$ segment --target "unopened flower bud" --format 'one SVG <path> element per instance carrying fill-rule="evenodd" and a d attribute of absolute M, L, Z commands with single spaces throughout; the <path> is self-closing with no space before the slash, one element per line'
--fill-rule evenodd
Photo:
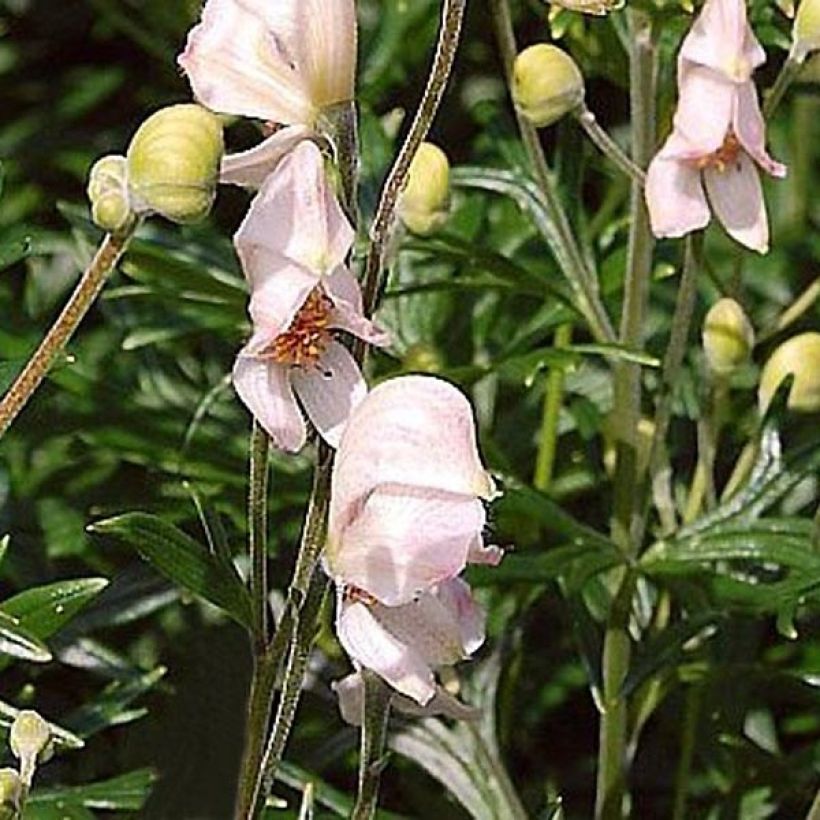
<path fill-rule="evenodd" d="M 0 820 L 15 820 L 19 815 L 20 806 L 23 790 L 23 785 L 20 777 L 17 771 L 12 768 L 0 768 Z"/>
<path fill-rule="evenodd" d="M 793 27 L 792 36 L 793 40 L 792 49 L 792 58 L 801 64 L 810 52 L 820 49 L 820 0 L 802 0 L 798 8 Z"/>
<path fill-rule="evenodd" d="M 136 218 L 130 206 L 127 182 L 127 170 L 125 156 L 111 155 L 102 158 L 95 163 L 91 170 L 87 187 L 87 194 L 91 203 L 92 220 L 101 229 L 114 234 L 126 231 Z"/>
<path fill-rule="evenodd" d="M 734 299 L 724 298 L 714 304 L 708 312 L 705 319 L 702 332 L 703 345 L 708 363 L 712 371 L 720 375 L 728 375 L 748 360 L 754 343 L 754 330 L 742 307 Z"/>
<path fill-rule="evenodd" d="M 399 215 L 409 230 L 420 235 L 429 235 L 441 227 L 448 217 L 450 202 L 450 165 L 446 154 L 438 146 L 425 141 L 419 147 L 410 165 L 407 183 L 399 202 Z"/>
<path fill-rule="evenodd" d="M 129 146 L 127 154 L 128 185 L 133 209 L 139 213 L 157 213 L 173 222 L 190 223 L 203 219 L 209 212 L 214 200 L 221 159 L 224 149 L 222 127 L 219 118 L 201 106 L 194 104 L 180 104 L 163 109 L 150 116 L 138 129 Z"/>
<path fill-rule="evenodd" d="M 11 725 L 9 741 L 12 752 L 20 761 L 20 772 L 23 782 L 30 785 L 38 759 L 47 754 L 51 736 L 51 731 L 49 725 L 35 710 L 21 710 Z"/>
<path fill-rule="evenodd" d="M 791 338 L 777 348 L 764 366 L 759 387 L 758 396 L 761 412 L 765 412 L 780 384 L 789 376 L 794 376 L 787 403 L 789 409 L 800 412 L 812 413 L 820 411 L 820 333 L 808 332 Z"/>
<path fill-rule="evenodd" d="M 583 103 L 585 92 L 583 76 L 575 62 L 567 53 L 556 47 L 548 44 L 539 44 L 527 48 L 517 56 L 514 66 L 512 95 L 516 106 L 521 113 L 537 127 L 550 125 L 578 107 Z"/>
<path fill-rule="evenodd" d="M 418 373 L 437 373 L 443 370 L 444 365 L 440 353 L 434 347 L 422 343 L 418 343 L 409 347 L 402 359 L 402 368 L 405 372 Z"/>

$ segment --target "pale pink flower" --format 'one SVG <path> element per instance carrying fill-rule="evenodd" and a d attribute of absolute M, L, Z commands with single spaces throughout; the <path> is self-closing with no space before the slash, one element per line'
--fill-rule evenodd
<path fill-rule="evenodd" d="M 311 142 L 302 142 L 288 155 L 264 183 L 235 237 L 235 246 L 251 289 L 250 313 L 254 330 L 252 338 L 239 354 L 232 375 L 237 393 L 280 449 L 296 453 L 306 442 L 306 427 L 299 402 L 324 439 L 336 447 L 349 414 L 368 392 L 361 374 L 349 351 L 334 337 L 333 330 L 346 331 L 374 344 L 386 344 L 386 336 L 364 317 L 359 284 L 343 264 L 353 242 L 353 232 L 326 179 L 321 151 Z"/>
<path fill-rule="evenodd" d="M 328 572 L 339 587 L 356 589 L 388 608 L 407 604 L 437 585 L 457 576 L 469 562 L 498 563 L 502 553 L 497 547 L 484 547 L 482 537 L 486 516 L 482 501 L 495 497 L 495 487 L 478 454 L 472 409 L 461 391 L 445 381 L 430 376 L 404 376 L 379 384 L 353 413 L 343 435 L 334 467 L 325 562 Z"/>
<path fill-rule="evenodd" d="M 728 233 L 740 243 L 761 253 L 768 251 L 769 235 L 767 214 L 756 163 L 771 176 L 783 177 L 786 168 L 772 159 L 765 150 L 765 126 L 750 73 L 765 57 L 747 23 L 743 0 L 707 0 L 703 12 L 684 42 L 678 65 L 679 100 L 672 133 L 649 167 L 645 192 L 653 232 L 660 237 L 677 237 L 705 227 L 709 223 L 712 210 Z"/>
<path fill-rule="evenodd" d="M 474 600 L 466 582 L 458 578 L 445 581 L 406 604 L 388 607 L 348 591 L 340 591 L 337 618 L 337 633 L 342 646 L 357 666 L 375 672 L 395 691 L 394 704 L 403 711 L 417 715 L 440 714 L 463 719 L 475 716 L 473 710 L 448 693 L 437 683 L 435 671 L 469 658 L 485 641 L 485 614 Z M 335 684 L 344 720 L 354 724 L 361 723 L 362 683 L 359 672 Z"/>

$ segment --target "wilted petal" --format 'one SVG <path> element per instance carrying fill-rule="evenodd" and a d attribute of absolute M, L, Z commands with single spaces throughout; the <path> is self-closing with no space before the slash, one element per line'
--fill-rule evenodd
<path fill-rule="evenodd" d="M 704 157 L 719 149 L 723 144 L 732 124 L 737 86 L 709 69 L 693 65 L 688 65 L 679 71 L 679 98 L 674 120 L 674 131 L 663 150 L 663 155 L 672 158 L 687 159 Z"/>
<path fill-rule="evenodd" d="M 311 292 L 317 285 L 318 277 L 287 259 L 272 253 L 261 247 L 257 246 L 250 250 L 245 259 L 245 272 L 251 282 L 251 295 L 249 312 L 255 326 L 263 330 L 269 337 L 275 337 L 287 329 Z"/>
<path fill-rule="evenodd" d="M 769 174 L 776 177 L 784 177 L 787 171 L 786 167 L 772 159 L 768 154 L 765 147 L 765 123 L 759 105 L 757 91 L 753 83 L 750 81 L 738 87 L 736 98 L 734 116 L 734 131 L 739 141 L 748 154 Z"/>
<path fill-rule="evenodd" d="M 667 158 L 661 153 L 652 160 L 648 170 L 645 191 L 645 195 L 653 233 L 659 237 L 680 237 L 692 231 L 704 228 L 710 222 L 710 213 L 703 190 L 700 171 L 686 162 Z"/>
<path fill-rule="evenodd" d="M 226 155 L 221 164 L 220 181 L 225 184 L 231 184 L 254 189 L 260 188 L 282 159 L 301 141 L 309 138 L 313 132 L 307 126 L 295 125 L 278 130 L 252 148 L 242 152 Z"/>
<path fill-rule="evenodd" d="M 323 278 L 323 288 L 332 301 L 335 309 L 331 317 L 331 327 L 348 332 L 375 346 L 386 346 L 390 341 L 389 335 L 364 316 L 361 291 L 358 281 L 346 267 L 340 266 L 332 273 Z"/>
<path fill-rule="evenodd" d="M 352 244 L 354 234 L 336 198 L 326 177 L 322 155 L 317 146 L 309 141 L 303 141 L 281 162 L 259 191 L 235 237 L 235 244 L 243 266 L 247 266 L 255 250 L 261 248 L 288 258 L 318 276 L 332 271 L 342 264 Z"/>
<path fill-rule="evenodd" d="M 329 572 L 337 582 L 362 589 L 387 606 L 406 604 L 422 592 L 441 582 L 457 576 L 465 567 L 470 546 L 483 528 L 486 516 L 482 504 L 473 497 L 405 485 L 390 484 L 379 486 L 364 499 L 347 525 L 331 532 L 326 553 Z M 377 427 L 370 434 L 378 438 Z"/>
<path fill-rule="evenodd" d="M 376 673 L 394 689 L 422 705 L 429 703 L 435 695 L 436 687 L 434 674 L 416 648 L 403 643 L 388 631 L 375 617 L 368 606 L 358 601 L 347 601 L 340 604 L 336 627 L 339 641 L 349 656 L 358 664 Z"/>
<path fill-rule="evenodd" d="M 754 68 L 765 62 L 765 53 L 748 25 L 745 0 L 706 0 L 702 11 L 683 43 L 680 54 L 680 58 L 708 67 L 722 74 L 730 81 L 743 82 L 749 78 Z"/>
<path fill-rule="evenodd" d="M 761 253 L 767 252 L 769 238 L 768 223 L 759 175 L 751 159 L 741 150 L 736 160 L 721 171 L 715 168 L 707 168 L 704 172 L 704 179 L 710 203 L 715 214 L 729 235 L 745 246 Z"/>
<path fill-rule="evenodd" d="M 314 368 L 294 368 L 291 372 L 292 384 L 311 421 L 327 443 L 336 448 L 352 411 L 367 396 L 367 387 L 357 364 L 349 352 L 339 342 L 331 342 Z"/>
<path fill-rule="evenodd" d="M 270 437 L 275 447 L 290 452 L 298 452 L 304 445 L 306 437 L 306 427 L 289 382 L 287 368 L 243 351 L 238 355 L 233 372 L 233 384 L 239 396 Z"/>
<path fill-rule="evenodd" d="M 208 0 L 203 11 L 201 23 L 190 32 L 185 50 L 177 60 L 188 76 L 195 96 L 203 104 L 215 111 L 258 118 L 284 124 L 312 124 L 316 111 L 308 83 L 293 55 L 294 34 L 273 28 L 265 17 L 273 7 L 294 6 L 293 1 L 272 3 L 267 0 Z"/>

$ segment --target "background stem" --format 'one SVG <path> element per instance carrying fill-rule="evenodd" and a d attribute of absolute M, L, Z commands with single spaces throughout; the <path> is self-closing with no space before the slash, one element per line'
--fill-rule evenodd
<path fill-rule="evenodd" d="M 250 590 L 254 619 L 253 623 L 255 654 L 264 653 L 268 638 L 268 608 L 267 559 L 267 504 L 269 469 L 269 437 L 255 418 L 252 424 L 250 443 L 249 495 L 248 510 L 250 559 L 251 563 Z"/>
<path fill-rule="evenodd" d="M 358 789 L 357 799 L 350 820 L 372 820 L 376 812 L 381 774 L 383 768 L 387 737 L 390 707 L 390 690 L 372 671 L 364 670 L 362 674 L 364 686 L 363 720 L 361 730 Z"/>

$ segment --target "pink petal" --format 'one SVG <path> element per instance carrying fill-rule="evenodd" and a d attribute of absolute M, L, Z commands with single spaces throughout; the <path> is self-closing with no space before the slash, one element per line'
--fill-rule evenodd
<path fill-rule="evenodd" d="M 712 209 L 730 236 L 743 245 L 761 253 L 767 253 L 769 237 L 768 223 L 759 175 L 751 159 L 742 150 L 738 155 L 736 162 L 728 166 L 722 171 L 712 167 L 705 169 L 704 180 Z"/>
<path fill-rule="evenodd" d="M 680 237 L 692 231 L 703 228 L 709 223 L 710 213 L 703 190 L 700 171 L 685 162 L 664 157 L 663 151 L 652 160 L 648 170 L 645 191 L 645 195 L 653 233 L 659 237 Z"/>
<path fill-rule="evenodd" d="M 334 195 L 326 176 L 322 154 L 315 144 L 309 141 L 302 141 L 277 167 L 256 196 L 246 217 L 236 234 L 234 241 L 241 260 L 246 267 L 252 254 L 260 248 L 287 258 L 318 276 L 334 270 L 342 264 L 352 244 L 354 233 Z"/>
<path fill-rule="evenodd" d="M 711 70 L 687 63 L 679 72 L 679 98 L 674 120 L 674 134 L 663 150 L 664 155 L 681 159 L 699 158 L 711 154 L 722 146 L 731 126 L 735 103 L 737 86 Z"/>
<path fill-rule="evenodd" d="M 750 81 L 738 87 L 733 121 L 735 134 L 743 147 L 750 156 L 769 174 L 776 177 L 784 177 L 787 171 L 786 167 L 772 159 L 768 154 L 765 147 L 765 123 L 759 105 L 757 92 L 753 83 Z"/>
<path fill-rule="evenodd" d="M 486 614 L 473 597 L 469 585 L 462 578 L 453 578 L 440 584 L 433 593 L 441 604 L 450 614 L 458 628 L 461 646 L 466 657 L 473 654 L 483 645 L 486 635 L 485 629 L 486 621 Z"/>
<path fill-rule="evenodd" d="M 286 43 L 293 35 L 282 37 L 282 32 L 271 28 L 266 16 L 271 7 L 283 5 L 265 0 L 208 0 L 204 8 L 201 23 L 191 30 L 185 50 L 178 58 L 179 64 L 187 74 L 196 98 L 202 103 L 215 111 L 258 118 L 284 124 L 311 124 L 315 117 L 315 110 L 306 79 L 292 59 Z"/>
<path fill-rule="evenodd" d="M 341 602 L 337 616 L 336 631 L 342 647 L 355 662 L 379 675 L 394 689 L 422 705 L 429 703 L 436 694 L 435 678 L 432 671 L 416 649 L 403 643 L 388 631 L 375 617 L 368 606 L 360 602 Z"/>
<path fill-rule="evenodd" d="M 498 546 L 492 545 L 485 545 L 482 537 L 478 536 L 470 546 L 468 556 L 468 562 L 472 564 L 495 566 L 499 565 L 504 556 L 504 550 Z"/>
<path fill-rule="evenodd" d="M 741 82 L 748 80 L 754 68 L 765 62 L 765 53 L 747 23 L 745 0 L 706 0 L 702 11 L 683 43 L 679 58 L 708 67 L 722 74 L 730 81 Z"/>
<path fill-rule="evenodd" d="M 334 310 L 331 319 L 331 327 L 348 332 L 375 346 L 387 346 L 390 342 L 389 334 L 379 328 L 363 315 L 362 296 L 358 281 L 346 267 L 340 266 L 331 274 L 323 278 L 324 290 L 334 303 Z"/>
<path fill-rule="evenodd" d="M 275 169 L 281 160 L 301 141 L 310 138 L 313 132 L 307 126 L 295 125 L 280 129 L 249 150 L 225 156 L 221 164 L 220 181 L 225 184 L 231 184 L 254 189 L 260 188 L 266 179 Z"/>
<path fill-rule="evenodd" d="M 367 396 L 367 386 L 355 361 L 347 349 L 337 342 L 331 342 L 314 368 L 294 368 L 291 372 L 291 382 L 310 420 L 328 444 L 334 448 L 338 447 L 343 432 L 352 411 Z"/>
<path fill-rule="evenodd" d="M 387 606 L 396 606 L 407 603 L 425 590 L 460 573 L 465 567 L 470 546 L 484 526 L 485 514 L 481 502 L 469 496 L 403 485 L 388 484 L 379 486 L 364 499 L 346 526 L 331 531 L 325 557 L 330 573 L 338 583 L 351 585 L 365 591 Z"/>
<path fill-rule="evenodd" d="M 274 254 L 259 246 L 254 246 L 247 254 L 244 261 L 245 272 L 251 282 L 251 296 L 249 312 L 255 326 L 272 338 L 286 331 L 311 292 L 317 285 L 319 278 L 310 272 L 287 259 Z"/>
<path fill-rule="evenodd" d="M 331 689 L 337 696 L 341 715 L 343 720 L 351 726 L 361 726 L 363 719 L 364 693 L 364 683 L 361 673 L 355 672 L 337 681 L 331 682 Z"/>
<path fill-rule="evenodd" d="M 269 435 L 275 447 L 288 452 L 298 452 L 304 445 L 306 438 L 306 427 L 291 388 L 286 368 L 243 351 L 238 355 L 233 372 L 233 384 L 240 398 Z"/>

